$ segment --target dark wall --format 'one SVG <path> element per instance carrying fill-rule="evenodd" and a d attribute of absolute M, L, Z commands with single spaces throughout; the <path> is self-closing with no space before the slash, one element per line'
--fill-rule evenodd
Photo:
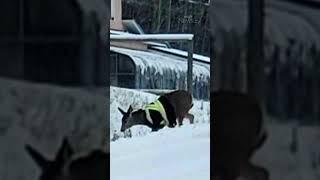
<path fill-rule="evenodd" d="M 48 0 L 44 1 L 40 0 L 3 0 L 0 6 L 0 22 L 4 22 L 0 30 L 0 56 L 1 60 L 0 71 L 0 76 L 22 79 L 38 82 L 50 83 L 71 86 L 95 86 L 104 85 L 106 77 L 105 75 L 106 68 L 100 68 L 106 66 L 107 56 L 105 50 L 105 45 L 99 36 L 100 26 L 95 12 L 88 13 L 83 11 L 77 0 Z"/>
<path fill-rule="evenodd" d="M 20 49 L 19 43 L 15 42 L 18 38 L 19 34 L 19 10 L 18 12 L 19 6 L 19 0 L 2 0 L 0 7 L 0 20 L 1 24 L 0 33 L 0 57 L 1 61 L 0 70 L 0 76 L 7 75 L 11 77 L 21 77 L 23 70 L 23 65 L 21 61 L 20 54 L 16 52 Z"/>

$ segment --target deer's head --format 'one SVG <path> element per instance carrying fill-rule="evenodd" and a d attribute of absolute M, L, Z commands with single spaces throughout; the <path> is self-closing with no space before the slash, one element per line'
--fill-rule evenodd
<path fill-rule="evenodd" d="M 32 147 L 28 145 L 25 146 L 26 150 L 42 171 L 42 173 L 40 176 L 39 180 L 62 180 L 66 179 L 65 176 L 64 170 L 68 161 L 70 160 L 74 152 L 70 145 L 66 139 L 64 139 L 62 145 L 58 151 L 58 152 L 54 160 L 49 160 L 45 158 L 45 157 Z"/>
<path fill-rule="evenodd" d="M 123 115 L 122 119 L 122 123 L 121 126 L 120 131 L 123 132 L 126 130 L 126 124 L 128 121 L 128 120 L 132 115 L 132 113 L 133 109 L 131 105 L 130 105 L 127 111 L 128 112 L 126 112 L 119 107 L 118 108 L 118 109 L 121 113 Z"/>

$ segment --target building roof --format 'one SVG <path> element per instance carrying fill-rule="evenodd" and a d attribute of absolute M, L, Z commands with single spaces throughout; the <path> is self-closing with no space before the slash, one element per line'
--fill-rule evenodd
<path fill-rule="evenodd" d="M 129 56 L 139 68 L 143 75 L 145 70 L 146 72 L 146 67 L 152 67 L 156 69 L 156 72 L 158 72 L 161 74 L 166 70 L 171 70 L 177 72 L 187 72 L 187 62 L 185 58 L 169 55 L 164 55 L 155 51 L 151 50 L 145 51 L 128 49 L 110 46 L 110 51 L 116 52 L 122 54 Z M 205 81 L 209 80 L 206 78 L 210 77 L 210 65 L 208 64 L 203 63 L 199 62 L 194 62 L 193 67 L 193 78 L 203 79 Z"/>
<path fill-rule="evenodd" d="M 125 29 L 130 32 L 136 34 L 145 34 L 142 28 L 135 20 L 131 19 L 127 20 L 122 20 L 122 21 L 124 28 Z"/>
<path fill-rule="evenodd" d="M 175 55 L 181 56 L 187 58 L 188 56 L 188 52 L 177 49 L 172 48 L 162 47 L 153 46 L 152 49 L 159 50 L 163 52 L 165 52 Z M 197 54 L 193 54 L 193 59 L 207 63 L 210 63 L 210 59 L 209 57 Z"/>
<path fill-rule="evenodd" d="M 127 32 L 120 31 L 110 30 L 110 36 L 115 38 L 118 34 L 122 39 L 130 38 L 131 39 L 136 37 L 139 38 L 147 37 L 152 37 L 155 39 L 160 38 L 158 39 L 165 38 L 170 38 L 174 39 L 181 38 L 189 38 L 190 40 L 191 36 L 188 34 L 181 34 L 177 35 L 167 34 L 158 34 L 160 35 L 149 34 L 137 35 Z M 177 56 L 187 58 L 188 56 L 188 52 L 183 50 L 175 49 L 170 47 L 165 43 L 163 43 L 150 41 L 146 40 L 142 42 L 145 42 L 143 43 L 149 45 L 149 49 L 157 50 L 158 51 Z M 209 64 L 210 62 L 210 57 L 205 56 L 193 53 L 193 59 L 196 61 L 204 62 Z"/>

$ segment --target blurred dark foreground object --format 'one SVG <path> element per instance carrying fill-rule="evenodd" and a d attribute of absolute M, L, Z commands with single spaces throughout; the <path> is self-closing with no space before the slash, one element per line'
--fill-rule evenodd
<path fill-rule="evenodd" d="M 0 2 L 0 20 L 1 24 L 0 33 L 0 76 L 4 77 L 27 80 L 35 82 L 56 84 L 66 86 L 94 86 L 107 87 L 108 78 L 108 54 L 109 48 L 107 48 L 107 27 L 106 23 L 109 19 L 109 5 L 103 0 L 48 0 L 44 1 L 40 0 L 5 0 Z"/>
<path fill-rule="evenodd" d="M 35 163 L 24 149 L 25 144 L 29 144 L 34 147 L 45 156 L 49 158 L 54 157 L 63 138 L 67 137 L 76 154 L 80 154 L 98 149 L 104 152 L 109 152 L 108 142 L 109 138 L 109 124 L 106 117 L 109 110 L 107 107 L 108 100 L 106 96 L 84 90 L 77 88 L 64 88 L 55 86 L 5 79 L 0 78 L 0 107 L 1 111 L 0 116 L 0 140 L 1 144 L 0 153 L 0 180 L 27 180 L 34 179 L 39 176 L 40 172 Z M 104 169 L 108 172 L 109 169 Z"/>
<path fill-rule="evenodd" d="M 32 147 L 26 144 L 26 150 L 41 169 L 42 173 L 39 178 L 39 180 L 88 180 L 92 179 L 97 180 L 106 180 L 108 176 L 107 173 L 107 169 L 109 169 L 109 155 L 101 150 L 95 150 L 82 157 L 74 158 L 74 151 L 66 138 L 63 141 L 63 142 L 56 155 L 55 159 L 51 161 L 46 158 L 40 153 Z"/>
<path fill-rule="evenodd" d="M 213 172 L 214 177 L 220 180 L 234 180 L 240 177 L 258 180 L 269 180 L 269 172 L 264 168 L 259 166 L 253 165 L 250 161 L 256 150 L 258 150 L 264 143 L 267 137 L 267 134 L 263 126 L 262 111 L 259 105 L 255 99 L 245 94 L 229 91 L 218 91 L 210 94 L 211 108 L 214 112 L 211 116 L 211 120 L 213 124 Z"/>

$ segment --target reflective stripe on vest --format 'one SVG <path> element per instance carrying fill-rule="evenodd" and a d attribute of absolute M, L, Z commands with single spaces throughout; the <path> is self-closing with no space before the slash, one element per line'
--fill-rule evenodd
<path fill-rule="evenodd" d="M 146 117 L 148 121 L 152 124 L 153 124 L 153 121 L 150 115 L 150 110 L 158 111 L 161 115 L 164 120 L 165 121 L 161 121 L 160 125 L 167 125 L 165 126 L 169 125 L 169 123 L 165 110 L 163 106 L 159 100 L 156 100 L 156 101 L 145 106 Z"/>

